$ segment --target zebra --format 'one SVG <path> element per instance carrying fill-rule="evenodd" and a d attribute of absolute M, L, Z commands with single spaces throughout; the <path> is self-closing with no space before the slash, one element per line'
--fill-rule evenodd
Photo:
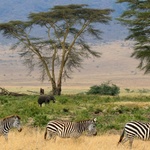
<path fill-rule="evenodd" d="M 5 138 L 7 142 L 8 138 L 8 134 L 10 129 L 14 127 L 15 128 L 17 128 L 20 133 L 22 130 L 21 123 L 20 125 L 20 120 L 21 118 L 17 115 L 10 115 L 12 116 L 8 116 L 0 120 L 0 137 L 2 134 Z"/>
<path fill-rule="evenodd" d="M 94 118 L 93 120 L 87 120 L 76 122 L 67 121 L 61 120 L 55 120 L 49 121 L 46 127 L 45 134 L 44 133 L 44 138 L 45 140 L 47 136 L 47 132 L 49 135 L 50 140 L 52 137 L 55 141 L 56 140 L 56 136 L 58 136 L 62 138 L 76 138 L 80 137 L 83 132 L 87 132 L 89 136 L 94 135 L 92 136 L 97 135 L 96 124 L 96 120 L 98 119 Z"/>
<path fill-rule="evenodd" d="M 126 124 L 120 137 L 118 144 L 127 142 L 129 139 L 129 144 L 131 150 L 132 148 L 132 144 L 135 137 L 137 137 L 143 140 L 149 140 L 150 138 L 150 123 L 143 123 L 135 121 L 133 121 L 126 123 Z M 125 134 L 125 139 L 124 137 Z"/>

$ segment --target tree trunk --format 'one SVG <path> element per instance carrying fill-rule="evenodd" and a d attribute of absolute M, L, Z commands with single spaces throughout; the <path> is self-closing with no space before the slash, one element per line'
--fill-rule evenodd
<path fill-rule="evenodd" d="M 57 95 L 61 95 L 61 86 L 57 86 Z"/>
<path fill-rule="evenodd" d="M 52 93 L 53 95 L 57 95 L 56 92 L 57 94 L 56 90 L 57 92 L 56 88 L 57 90 L 56 86 L 56 82 L 52 79 L 51 81 L 52 87 Z"/>
<path fill-rule="evenodd" d="M 58 81 L 56 91 L 56 95 L 61 95 L 61 85 L 62 87 L 61 82 L 61 77 Z"/>
<path fill-rule="evenodd" d="M 61 95 L 61 87 L 54 88 L 53 86 L 52 90 L 52 94 L 55 95 Z"/>
<path fill-rule="evenodd" d="M 52 94 L 55 95 L 61 95 L 61 80 L 59 80 L 58 85 L 57 83 L 57 87 L 55 81 L 52 82 Z"/>

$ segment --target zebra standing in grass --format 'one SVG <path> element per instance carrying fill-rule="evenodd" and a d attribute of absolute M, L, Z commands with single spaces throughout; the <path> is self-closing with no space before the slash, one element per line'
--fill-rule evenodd
<path fill-rule="evenodd" d="M 124 128 L 121 137 L 120 135 L 120 139 L 118 143 L 118 144 L 122 142 L 123 143 L 127 142 L 129 139 L 130 149 L 132 149 L 132 146 L 133 140 L 136 136 L 137 137 L 143 140 L 149 140 L 150 138 L 150 123 L 144 123 L 133 121 L 132 121 L 128 123 L 127 122 Z M 125 139 L 124 137 L 125 134 Z"/>
<path fill-rule="evenodd" d="M 14 127 L 15 128 L 17 128 L 20 133 L 22 130 L 20 123 L 20 119 L 22 119 L 17 115 L 11 115 L 13 116 L 9 116 L 4 118 L 0 120 L 0 135 L 4 135 L 5 139 L 8 140 L 8 133 L 10 129 Z"/>
<path fill-rule="evenodd" d="M 97 134 L 96 125 L 96 118 L 92 120 L 87 120 L 78 122 L 62 121 L 51 121 L 47 124 L 46 129 L 44 136 L 44 138 L 45 140 L 48 132 L 49 137 L 54 139 L 55 140 L 56 140 L 56 136 L 58 136 L 62 138 L 70 138 L 72 137 L 77 138 L 84 132 L 88 132 L 88 135 L 95 135 Z"/>

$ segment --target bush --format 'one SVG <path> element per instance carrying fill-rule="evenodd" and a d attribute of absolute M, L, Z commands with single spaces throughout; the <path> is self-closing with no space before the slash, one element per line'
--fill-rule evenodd
<path fill-rule="evenodd" d="M 105 95 L 109 95 L 114 96 L 119 94 L 120 92 L 120 88 L 114 84 L 110 84 L 110 82 L 105 82 L 107 83 L 102 83 L 102 84 L 98 86 L 99 85 L 95 85 L 89 88 L 91 89 L 86 93 L 89 94 L 96 94 Z"/>
<path fill-rule="evenodd" d="M 47 122 L 48 124 L 49 119 L 46 115 L 42 114 L 39 114 L 35 116 L 34 119 L 34 124 L 32 125 L 41 127 L 43 126 L 46 126 Z"/>

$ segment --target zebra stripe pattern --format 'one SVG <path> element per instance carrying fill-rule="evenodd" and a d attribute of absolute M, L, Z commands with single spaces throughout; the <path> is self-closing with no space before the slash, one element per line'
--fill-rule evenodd
<path fill-rule="evenodd" d="M 22 130 L 20 123 L 20 119 L 22 119 L 17 115 L 11 115 L 13 116 L 9 116 L 0 120 L 0 135 L 4 135 L 5 139 L 8 140 L 8 134 L 10 129 L 13 128 L 17 128 L 20 133 Z"/>
<path fill-rule="evenodd" d="M 97 134 L 96 125 L 96 118 L 92 120 L 87 120 L 78 122 L 62 121 L 63 120 L 59 121 L 55 120 L 51 121 L 47 124 L 44 136 L 44 139 L 46 139 L 48 133 L 50 140 L 51 138 L 56 139 L 56 136 L 58 136 L 62 138 L 69 138 L 73 137 L 76 138 L 80 137 L 83 132 L 87 132 L 89 136 L 90 135 L 95 135 Z"/>
<path fill-rule="evenodd" d="M 120 135 L 120 139 L 118 143 L 118 144 L 120 143 L 124 143 L 128 141 L 129 140 L 130 149 L 132 149 L 132 144 L 135 137 L 137 137 L 143 140 L 149 140 L 150 138 L 150 123 L 143 123 L 135 121 L 132 121 L 128 123 L 127 122 L 124 128 L 121 137 Z"/>

